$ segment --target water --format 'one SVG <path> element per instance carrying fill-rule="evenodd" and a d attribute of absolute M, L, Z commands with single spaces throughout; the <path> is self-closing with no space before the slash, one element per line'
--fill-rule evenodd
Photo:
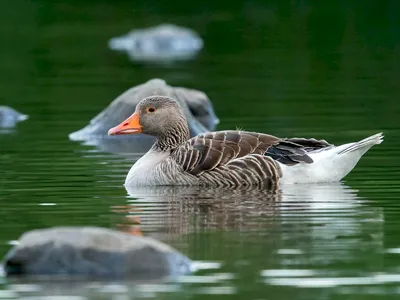
<path fill-rule="evenodd" d="M 0 135 L 0 199 L 1 211 L 0 254 L 4 255 L 21 233 L 30 229 L 61 225 L 98 225 L 153 236 L 167 242 L 198 262 L 202 270 L 191 276 L 174 281 L 136 284 L 120 282 L 65 283 L 15 282 L 0 277 L 0 298 L 32 299 L 36 295 L 54 300 L 56 295 L 69 295 L 69 299 L 189 298 L 287 299 L 397 299 L 400 292 L 399 192 L 400 164 L 398 158 L 400 139 L 398 114 L 400 41 L 399 4 L 395 1 L 332 1 L 313 6 L 307 1 L 232 2 L 231 7 L 213 0 L 187 5 L 142 1 L 80 1 L 58 2 L 16 0 L 0 4 L 1 40 L 0 80 L 1 102 L 29 115 L 14 131 Z M 243 128 L 277 135 L 323 138 L 336 144 L 358 140 L 381 130 L 386 134 L 385 142 L 371 149 L 342 184 L 288 187 L 275 194 L 257 191 L 163 188 L 126 191 L 122 184 L 129 167 L 138 156 L 125 157 L 69 141 L 68 134 L 82 127 L 123 90 L 154 77 L 163 78 L 170 84 L 203 90 L 208 94 L 221 121 L 219 129 Z M 206 44 L 194 61 L 168 66 L 146 65 L 131 62 L 128 58 L 107 49 L 107 39 L 132 28 L 152 26 L 162 22 L 171 22 L 197 30 Z"/>

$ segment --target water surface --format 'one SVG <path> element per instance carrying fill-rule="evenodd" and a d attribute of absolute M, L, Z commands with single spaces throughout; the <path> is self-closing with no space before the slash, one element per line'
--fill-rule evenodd
<path fill-rule="evenodd" d="M 169 243 L 199 263 L 200 270 L 195 275 L 161 283 L 134 284 L 121 282 L 80 284 L 75 282 L 50 284 L 14 282 L 1 277 L 0 298 L 27 298 L 35 296 L 75 295 L 76 299 L 159 298 L 190 298 L 291 299 L 397 299 L 400 292 L 400 229 L 399 190 L 400 167 L 398 152 L 400 136 L 398 114 L 400 41 L 399 4 L 395 1 L 331 1 L 311 5 L 309 1 L 232 2 L 230 7 L 209 1 L 187 5 L 141 1 L 80 1 L 58 2 L 16 0 L 1 4 L 0 102 L 31 116 L 14 130 L 0 135 L 0 202 L 1 208 L 0 254 L 6 253 L 18 236 L 26 230 L 59 225 L 98 225 L 155 237 Z M 155 77 L 163 78 L 170 84 L 203 90 L 208 94 L 221 121 L 219 129 L 243 128 L 283 136 L 316 137 L 337 144 L 358 140 L 381 131 L 385 134 L 385 142 L 371 149 L 341 184 L 288 186 L 273 192 L 218 189 L 181 188 L 151 188 L 126 191 L 122 184 L 129 168 L 141 154 L 128 156 L 104 152 L 101 148 L 68 141 L 68 134 L 82 127 L 114 98 L 126 89 Z M 196 60 L 171 66 L 134 64 L 127 57 L 107 49 L 107 39 L 136 27 L 150 26 L 166 21 L 191 27 L 203 37 L 205 45 Z"/>

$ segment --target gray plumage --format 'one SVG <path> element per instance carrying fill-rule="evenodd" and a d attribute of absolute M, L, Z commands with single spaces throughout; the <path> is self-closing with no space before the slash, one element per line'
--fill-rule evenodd
<path fill-rule="evenodd" d="M 125 185 L 197 185 L 220 186 L 275 186 L 282 175 L 281 168 L 278 163 L 289 165 L 295 165 L 299 163 L 309 164 L 313 162 L 308 152 L 332 146 L 324 141 L 318 141 L 314 139 L 303 139 L 299 138 L 283 139 L 270 135 L 243 131 L 224 131 L 205 133 L 189 139 L 189 131 L 186 119 L 178 103 L 169 97 L 159 96 L 152 96 L 144 99 L 139 103 L 136 109 L 142 128 L 142 132 L 155 136 L 157 140 L 152 149 L 131 168 L 126 180 Z M 153 113 L 148 111 L 150 107 L 155 109 Z M 122 130 L 119 134 L 124 134 Z"/>

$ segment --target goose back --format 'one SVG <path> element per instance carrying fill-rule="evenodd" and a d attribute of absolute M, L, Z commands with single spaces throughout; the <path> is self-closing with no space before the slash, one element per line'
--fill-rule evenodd
<path fill-rule="evenodd" d="M 190 182 L 195 178 L 201 182 L 206 182 L 213 185 L 235 186 L 242 185 L 262 185 L 266 184 L 270 186 L 275 185 L 282 175 L 278 162 L 285 164 L 292 165 L 300 163 L 312 163 L 313 161 L 307 154 L 307 150 L 325 147 L 324 143 L 319 141 L 302 139 L 297 140 L 281 139 L 271 135 L 251 132 L 239 131 L 220 131 L 218 132 L 211 132 L 194 137 L 172 151 L 171 157 L 180 169 L 182 174 L 188 174 L 187 178 Z"/>

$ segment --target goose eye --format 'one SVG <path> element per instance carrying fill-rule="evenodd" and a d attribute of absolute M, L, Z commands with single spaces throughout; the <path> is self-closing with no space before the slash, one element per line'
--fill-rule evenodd
<path fill-rule="evenodd" d="M 145 110 L 149 113 L 151 113 L 156 111 L 156 108 L 152 107 L 149 107 Z"/>

